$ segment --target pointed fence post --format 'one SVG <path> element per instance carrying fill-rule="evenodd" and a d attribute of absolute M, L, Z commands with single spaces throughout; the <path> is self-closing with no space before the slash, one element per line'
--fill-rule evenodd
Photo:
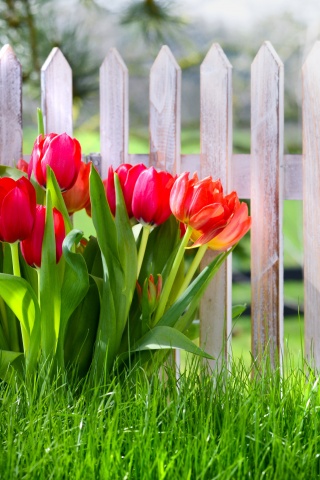
<path fill-rule="evenodd" d="M 4 45 L 0 52 L 0 165 L 6 165 L 15 166 L 17 162 L 22 155 L 22 73 L 21 66 L 15 55 L 13 50 L 10 45 Z"/>
<path fill-rule="evenodd" d="M 150 164 L 160 169 L 165 169 L 173 173 L 180 173 L 180 148 L 181 110 L 180 106 L 181 102 L 181 70 L 170 50 L 167 46 L 163 46 L 160 51 L 150 71 Z"/>
<path fill-rule="evenodd" d="M 320 368 L 320 323 L 319 319 L 320 305 L 320 214 L 319 206 L 320 202 L 320 76 L 320 41 L 314 45 L 305 62 L 302 69 L 303 101 L 303 210 L 304 236 L 304 310 L 305 352 L 307 360 L 318 369 Z"/>
<path fill-rule="evenodd" d="M 72 71 L 67 61 L 59 48 L 54 47 L 41 69 L 41 105 L 44 121 L 45 133 L 55 133 L 60 134 L 65 132 L 71 136 L 73 132 L 72 113 Z"/>
<path fill-rule="evenodd" d="M 232 149 L 232 67 L 220 46 L 214 43 L 201 65 L 200 74 L 201 95 L 200 124 L 201 142 L 200 165 L 200 174 L 201 178 L 211 175 L 215 179 L 220 178 L 225 192 L 230 189 L 229 172 Z M 217 360 L 209 361 L 211 368 L 220 367 L 230 351 L 231 329 L 231 287 L 232 271 L 231 256 L 213 279 L 202 300 L 200 310 L 200 340 L 202 347 Z M 208 251 L 202 264 L 203 268 L 216 257 L 216 252 Z"/>
<path fill-rule="evenodd" d="M 129 107 L 128 94 L 128 70 L 121 57 L 115 48 L 111 48 L 108 53 L 100 68 L 100 140 L 101 162 L 101 174 L 102 178 L 106 178 L 109 166 L 117 167 L 122 163 L 126 163 L 128 155 L 128 122 L 129 116 L 128 111 Z"/>
<path fill-rule="evenodd" d="M 277 54 L 269 42 L 265 42 L 256 56 L 252 65 L 251 98 L 251 210 L 252 219 L 251 240 L 252 323 L 252 352 L 254 357 L 261 361 L 264 354 L 268 354 L 270 358 L 270 364 L 273 368 L 280 364 L 283 351 L 283 255 L 282 232 L 283 182 L 282 176 L 283 150 L 283 123 L 284 119 L 283 106 L 283 65 Z"/>

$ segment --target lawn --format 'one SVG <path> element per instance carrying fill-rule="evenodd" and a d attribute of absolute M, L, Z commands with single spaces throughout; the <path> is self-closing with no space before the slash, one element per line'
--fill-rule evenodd
<path fill-rule="evenodd" d="M 19 386 L 0 384 L 0 480 L 26 479 L 84 479 L 88 480 L 115 479 L 150 480 L 179 479 L 269 479 L 294 480 L 318 478 L 320 473 L 320 421 L 318 380 L 306 366 L 289 370 L 283 378 L 278 371 L 270 372 L 267 367 L 262 377 L 257 370 L 254 376 L 241 360 L 234 362 L 231 370 L 212 375 L 193 360 L 185 373 L 176 377 L 168 370 L 164 381 L 157 373 L 147 377 L 142 370 L 133 371 L 121 382 L 117 379 L 99 389 L 90 389 L 86 386 L 76 392 L 62 382 L 59 387 L 39 380 L 31 391 Z"/>

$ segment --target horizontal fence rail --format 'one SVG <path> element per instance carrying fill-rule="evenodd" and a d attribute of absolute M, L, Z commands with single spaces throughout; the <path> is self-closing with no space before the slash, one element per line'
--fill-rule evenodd
<path fill-rule="evenodd" d="M 264 42 L 251 65 L 251 155 L 232 154 L 232 67 L 219 44 L 213 44 L 200 67 L 200 154 L 184 155 L 180 154 L 181 70 L 169 48 L 162 47 L 150 71 L 149 109 L 150 155 L 128 154 L 129 116 L 128 69 L 116 49 L 110 49 L 100 69 L 100 153 L 88 156 L 99 169 L 101 176 L 105 178 L 110 164 L 116 167 L 123 162 L 135 164 L 140 162 L 176 173 L 183 171 L 197 171 L 200 177 L 210 175 L 221 180 L 226 192 L 236 190 L 240 198 L 250 199 L 252 220 L 251 245 L 251 281 L 252 355 L 259 360 L 268 349 L 272 365 L 281 364 L 283 349 L 283 275 L 282 214 L 283 200 L 304 200 L 304 284 L 305 356 L 320 368 L 320 323 L 318 317 L 320 310 L 320 174 L 320 41 L 315 44 L 302 68 L 303 90 L 303 155 L 283 155 L 284 105 L 284 70 L 282 62 L 269 42 Z M 0 164 L 14 165 L 22 155 L 22 77 L 21 67 L 10 45 L 5 45 L 0 52 Z M 231 305 L 232 261 L 231 256 L 208 289 L 200 307 L 200 344 L 217 359 L 210 366 L 218 367 L 222 358 L 229 359 L 231 343 Z M 41 101 L 46 131 L 72 134 L 72 72 L 61 51 L 54 48 L 41 70 Z M 203 264 L 211 260 L 214 253 L 209 253 Z"/>

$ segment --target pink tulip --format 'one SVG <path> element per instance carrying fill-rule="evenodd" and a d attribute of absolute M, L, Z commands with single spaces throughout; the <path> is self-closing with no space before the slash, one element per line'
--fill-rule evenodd
<path fill-rule="evenodd" d="M 170 173 L 163 171 L 158 172 L 152 166 L 142 172 L 139 176 L 136 182 L 133 193 L 132 202 L 132 209 L 134 217 L 140 222 L 151 225 L 159 225 L 165 222 L 171 214 L 171 211 L 169 201 L 171 189 L 175 180 Z"/>
<path fill-rule="evenodd" d="M 112 167 L 109 168 L 108 177 L 103 182 L 105 187 L 107 198 L 111 211 L 115 216 L 116 204 L 116 199 L 114 179 L 114 173 L 118 174 L 129 218 L 133 218 L 132 205 L 132 200 L 133 192 L 136 182 L 140 175 L 147 168 L 144 164 L 140 164 L 133 166 L 129 164 L 122 164 L 114 171 Z"/>
<path fill-rule="evenodd" d="M 39 135 L 35 141 L 28 170 L 29 178 L 33 172 L 35 179 L 42 187 L 46 187 L 46 169 L 49 164 L 55 175 L 60 188 L 62 191 L 70 189 L 76 181 L 81 165 L 81 147 L 78 141 L 65 133 L 59 135 L 55 133 L 45 135 Z"/>

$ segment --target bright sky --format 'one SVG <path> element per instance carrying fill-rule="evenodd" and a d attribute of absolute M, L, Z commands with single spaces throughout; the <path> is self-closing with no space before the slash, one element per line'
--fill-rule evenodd
<path fill-rule="evenodd" d="M 177 0 L 179 7 L 182 6 L 187 16 L 198 17 L 202 17 L 209 21 L 216 19 L 228 24 L 232 23 L 241 26 L 247 25 L 266 16 L 279 14 L 285 11 L 290 12 L 295 16 L 307 22 L 320 21 L 320 4 L 319 0 L 229 0 Z"/>

